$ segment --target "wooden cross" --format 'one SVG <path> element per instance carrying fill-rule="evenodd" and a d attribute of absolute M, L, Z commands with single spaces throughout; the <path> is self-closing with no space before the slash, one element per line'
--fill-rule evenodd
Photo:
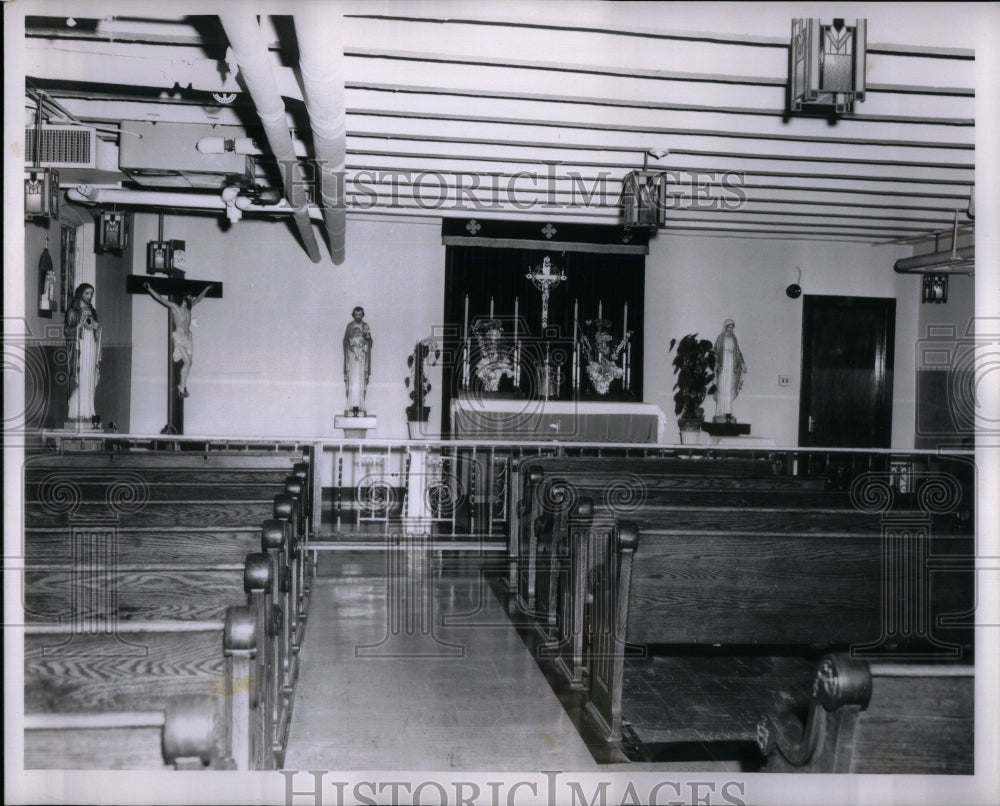
<path fill-rule="evenodd" d="M 185 295 L 223 298 L 223 282 L 184 279 L 183 273 L 174 269 L 170 276 L 150 275 L 127 275 L 126 293 L 148 295 L 147 287 L 176 305 L 183 305 Z M 179 390 L 182 361 L 173 361 L 174 347 L 173 332 L 173 314 L 168 315 L 167 346 L 168 367 L 167 400 L 167 423 L 161 433 L 183 434 L 183 396 Z"/>

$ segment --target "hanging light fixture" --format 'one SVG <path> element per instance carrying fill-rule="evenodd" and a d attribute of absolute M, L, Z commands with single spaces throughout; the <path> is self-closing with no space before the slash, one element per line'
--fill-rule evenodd
<path fill-rule="evenodd" d="M 625 229 L 646 228 L 654 231 L 665 226 L 667 202 L 667 172 L 660 170 L 648 170 L 648 160 L 650 156 L 659 159 L 669 154 L 669 150 L 650 150 L 645 153 L 643 169 L 629 172 L 624 178 L 620 199 Z"/>
<path fill-rule="evenodd" d="M 39 93 L 36 104 L 35 124 L 31 151 L 33 152 L 33 166 L 25 167 L 24 192 L 24 202 L 25 220 L 59 218 L 59 173 L 54 169 L 41 167 L 41 123 L 42 93 Z"/>
<path fill-rule="evenodd" d="M 792 19 L 790 58 L 790 109 L 794 112 L 812 109 L 840 114 L 851 111 L 855 101 L 863 102 L 865 98 L 866 77 L 867 23 L 866 19 L 858 19 L 853 26 L 846 25 L 844 19 L 834 19 L 832 24 L 824 25 L 817 19 Z"/>
<path fill-rule="evenodd" d="M 96 249 L 100 252 L 113 251 L 120 252 L 128 248 L 129 236 L 129 225 L 130 217 L 127 212 L 110 211 L 102 210 L 98 220 L 96 244 Z"/>
<path fill-rule="evenodd" d="M 146 274 L 153 274 L 162 273 L 172 277 L 182 262 L 186 247 L 186 242 L 182 240 L 164 240 L 164 215 L 161 211 L 158 220 L 158 240 L 147 241 L 147 253 Z"/>

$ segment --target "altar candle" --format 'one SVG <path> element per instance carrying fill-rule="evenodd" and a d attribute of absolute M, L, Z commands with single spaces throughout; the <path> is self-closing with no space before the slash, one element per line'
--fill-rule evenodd
<path fill-rule="evenodd" d="M 628 304 L 627 300 L 624 304 L 623 323 L 623 338 L 627 333 Z"/>
<path fill-rule="evenodd" d="M 603 303 L 600 299 L 599 301 L 598 312 L 598 320 L 603 319 Z"/>
<path fill-rule="evenodd" d="M 490 305 L 489 316 L 491 320 L 493 319 L 494 315 L 494 299 L 492 296 L 490 299 Z"/>
<path fill-rule="evenodd" d="M 579 380 L 578 375 L 578 344 L 577 340 L 578 322 L 578 299 L 574 299 L 574 306 L 573 333 L 573 356 L 572 379 L 573 389 L 577 388 Z"/>
<path fill-rule="evenodd" d="M 516 297 L 514 308 L 514 353 L 514 384 L 515 388 L 519 387 L 520 366 L 519 361 L 518 323 L 519 298 Z"/>
<path fill-rule="evenodd" d="M 465 348 L 463 356 L 463 389 L 468 389 L 469 381 L 469 331 L 468 327 L 469 309 L 469 295 L 465 294 L 465 306 L 463 328 L 463 339 L 465 344 Z"/>

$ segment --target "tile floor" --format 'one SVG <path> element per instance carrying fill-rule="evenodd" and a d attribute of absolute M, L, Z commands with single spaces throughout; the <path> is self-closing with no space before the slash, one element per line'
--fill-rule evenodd
<path fill-rule="evenodd" d="M 394 550 L 320 551 L 318 574 L 313 592 L 285 764 L 285 769 L 532 771 L 551 769 L 581 772 L 656 769 L 732 770 L 732 762 L 629 763 L 622 753 L 588 734 L 579 694 L 571 692 L 534 660 L 530 637 L 514 628 L 496 582 L 502 574 L 494 559 L 475 554 L 399 548 Z"/>

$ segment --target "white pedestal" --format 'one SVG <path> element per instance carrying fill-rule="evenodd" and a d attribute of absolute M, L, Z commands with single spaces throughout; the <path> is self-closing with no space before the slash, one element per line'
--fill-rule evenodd
<path fill-rule="evenodd" d="M 407 496 L 404 516 L 407 529 L 419 531 L 429 528 L 433 516 L 427 491 L 440 482 L 442 469 L 440 455 L 432 449 L 413 446 L 408 448 L 409 470 L 407 481 Z"/>
<path fill-rule="evenodd" d="M 344 430 L 346 438 L 353 439 L 363 439 L 367 437 L 368 430 L 374 430 L 377 426 L 377 419 L 375 415 L 365 415 L 361 416 L 345 415 L 336 415 L 334 423 L 335 427 Z"/>

